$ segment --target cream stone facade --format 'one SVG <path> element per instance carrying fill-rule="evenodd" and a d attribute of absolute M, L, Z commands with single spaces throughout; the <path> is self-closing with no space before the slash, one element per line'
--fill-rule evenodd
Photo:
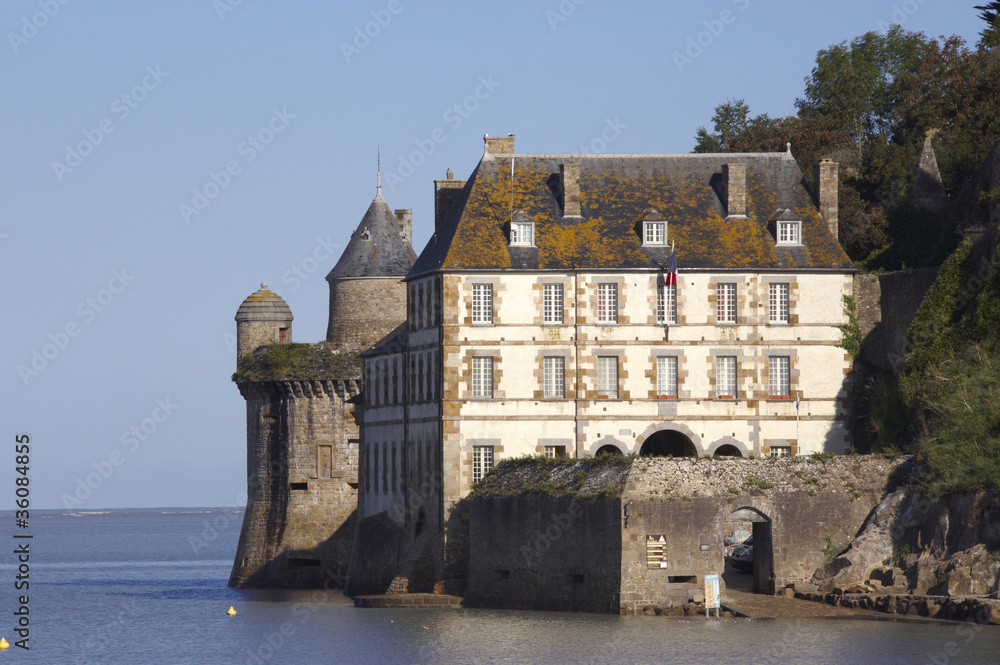
<path fill-rule="evenodd" d="M 359 481 L 359 519 L 386 515 L 400 530 L 403 555 L 396 574 L 412 578 L 422 556 L 428 579 L 445 579 L 460 568 L 467 551 L 463 496 L 500 459 L 528 455 L 580 457 L 599 454 L 772 456 L 846 452 L 850 445 L 845 416 L 852 359 L 840 346 L 845 296 L 852 296 L 854 269 L 836 240 L 836 164 L 821 163 L 820 193 L 808 194 L 791 154 L 634 156 L 514 155 L 512 137 L 486 140 L 486 154 L 469 181 L 437 181 L 436 232 L 407 276 L 407 323 L 365 354 Z M 675 294 L 666 286 L 672 250 L 677 262 Z"/>

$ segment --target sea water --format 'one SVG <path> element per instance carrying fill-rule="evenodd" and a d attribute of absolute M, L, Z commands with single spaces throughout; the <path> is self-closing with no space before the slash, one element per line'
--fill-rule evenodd
<path fill-rule="evenodd" d="M 787 663 L 930 663 L 1000 663 L 1000 628 L 961 624 L 819 619 L 753 621 L 744 619 L 716 620 L 460 609 L 358 610 L 340 593 L 317 591 L 290 592 L 235 590 L 226 586 L 242 521 L 240 511 L 206 510 L 148 510 L 75 513 L 32 513 L 29 529 L 17 529 L 12 514 L 0 513 L 0 536 L 10 544 L 0 562 L 0 634 L 13 646 L 0 654 L 0 663 L 83 664 L 155 664 L 458 663 Z M 29 590 L 15 590 L 18 564 L 13 534 L 30 535 Z M 21 595 L 28 595 L 28 651 L 15 646 Z"/>

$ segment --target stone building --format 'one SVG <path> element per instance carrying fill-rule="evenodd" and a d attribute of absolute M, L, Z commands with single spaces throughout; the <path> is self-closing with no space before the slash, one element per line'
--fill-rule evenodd
<path fill-rule="evenodd" d="M 514 137 L 486 137 L 484 156 L 469 179 L 436 181 L 435 233 L 406 276 L 407 325 L 364 354 L 364 406 L 359 464 L 359 532 L 349 592 L 378 592 L 409 579 L 411 591 L 444 578 L 460 591 L 468 555 L 468 517 L 461 500 L 499 459 L 527 455 L 578 457 L 601 454 L 782 456 L 816 452 L 843 453 L 849 445 L 845 408 L 851 357 L 838 347 L 846 317 L 841 299 L 852 294 L 854 268 L 837 241 L 837 164 L 826 159 L 817 166 L 817 192 L 809 194 L 791 153 L 636 155 L 539 155 L 514 153 Z M 672 252 L 676 252 L 676 274 L 670 271 Z"/>
<path fill-rule="evenodd" d="M 410 244 L 410 210 L 390 211 L 379 189 L 335 267 L 329 272 L 330 308 L 327 341 L 317 344 L 291 344 L 291 311 L 283 300 L 265 287 L 248 297 L 237 312 L 238 368 L 233 378 L 247 402 L 247 455 L 248 495 L 246 512 L 229 586 L 272 587 L 344 585 L 355 533 L 354 515 L 357 504 L 359 430 L 354 401 L 362 389 L 360 352 L 401 324 L 405 318 L 405 288 L 401 281 L 416 259 Z"/>

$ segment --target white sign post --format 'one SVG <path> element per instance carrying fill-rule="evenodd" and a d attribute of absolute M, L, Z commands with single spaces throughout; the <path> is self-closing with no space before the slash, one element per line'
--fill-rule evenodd
<path fill-rule="evenodd" d="M 718 574 L 704 575 L 704 590 L 706 614 L 706 618 L 709 618 L 709 610 L 714 608 L 717 620 L 720 616 L 720 582 Z"/>

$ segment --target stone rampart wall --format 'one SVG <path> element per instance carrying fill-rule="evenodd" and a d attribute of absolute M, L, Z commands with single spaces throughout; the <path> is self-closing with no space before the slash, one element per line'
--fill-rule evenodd
<path fill-rule="evenodd" d="M 789 585 L 808 581 L 816 569 L 851 542 L 881 498 L 905 476 L 909 458 L 889 459 L 872 456 L 845 456 L 828 458 L 740 459 L 640 458 L 632 461 L 623 490 L 612 485 L 588 499 L 576 498 L 560 478 L 589 472 L 584 465 L 553 471 L 547 484 L 503 464 L 488 481 L 494 495 L 470 498 L 469 567 L 466 596 L 472 604 L 494 607 L 633 613 L 652 607 L 670 607 L 701 600 L 704 575 L 724 572 L 723 537 L 738 523 L 754 522 L 755 547 L 760 548 L 755 581 L 760 591 L 772 593 Z M 582 477 L 576 487 L 589 486 Z"/>
<path fill-rule="evenodd" d="M 346 402 L 358 388 L 355 382 L 331 381 L 283 381 L 239 385 L 247 401 L 248 461 L 248 498 L 243 527 L 230 580 L 230 586 L 265 587 L 320 587 L 329 579 L 341 587 L 345 581 L 354 533 L 353 516 L 357 503 L 357 425 L 354 420 L 353 405 Z"/>
<path fill-rule="evenodd" d="M 859 275 L 855 277 L 855 297 L 858 310 L 859 324 L 864 337 L 862 349 L 862 360 L 880 369 L 893 370 L 898 368 L 899 362 L 906 351 L 906 336 L 917 310 L 928 290 L 936 278 L 939 267 L 880 274 Z"/>

